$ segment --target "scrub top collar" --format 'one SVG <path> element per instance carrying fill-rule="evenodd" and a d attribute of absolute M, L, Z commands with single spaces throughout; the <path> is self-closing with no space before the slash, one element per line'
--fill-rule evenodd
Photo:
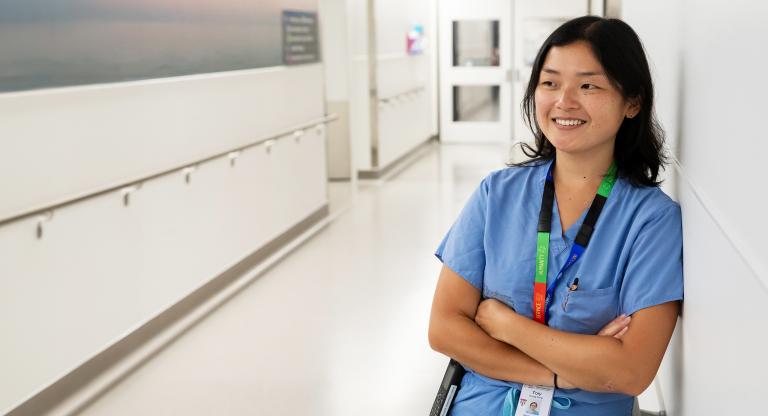
<path fill-rule="evenodd" d="M 553 206 L 552 229 L 550 233 L 550 248 L 558 254 L 570 248 L 574 241 L 590 207 L 588 206 L 584 209 L 575 223 L 563 234 L 557 198 L 555 198 Z M 539 196 L 543 193 L 547 173 L 554 160 L 550 160 L 543 164 L 538 180 L 539 187 L 540 191 Z M 621 180 L 617 180 L 614 186 L 612 193 L 616 199 L 617 190 L 620 186 Z M 606 206 L 612 202 L 610 197 L 606 203 Z"/>

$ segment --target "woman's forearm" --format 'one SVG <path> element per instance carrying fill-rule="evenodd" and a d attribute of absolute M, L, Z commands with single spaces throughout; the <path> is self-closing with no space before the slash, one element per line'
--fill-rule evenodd
<path fill-rule="evenodd" d="M 458 361 L 482 375 L 496 379 L 517 382 L 526 384 L 553 385 L 553 373 L 548 368 L 516 348 L 491 337 L 480 328 L 472 319 L 460 314 L 447 317 L 443 317 L 430 323 L 429 337 L 432 348 Z"/>
<path fill-rule="evenodd" d="M 612 337 L 584 335 L 565 332 L 550 328 L 518 315 L 512 330 L 508 331 L 501 335 L 503 341 L 516 347 L 521 351 L 556 372 L 559 377 L 567 378 L 574 385 L 585 390 L 597 392 L 619 392 L 636 396 L 646 387 L 643 378 L 633 370 L 634 366 L 623 345 L 622 341 Z"/>

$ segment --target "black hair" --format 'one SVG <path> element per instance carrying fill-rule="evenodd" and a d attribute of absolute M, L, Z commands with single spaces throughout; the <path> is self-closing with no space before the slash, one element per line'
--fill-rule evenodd
<path fill-rule="evenodd" d="M 529 82 L 522 103 L 524 120 L 533 133 L 535 140 L 533 147 L 526 143 L 521 144 L 523 153 L 531 159 L 521 163 L 510 163 L 510 166 L 530 166 L 532 162 L 555 159 L 555 148 L 546 138 L 536 120 L 535 93 L 545 59 L 550 49 L 555 46 L 565 46 L 580 41 L 586 42 L 605 71 L 608 78 L 626 100 L 635 100 L 639 105 L 639 112 L 632 118 L 625 118 L 619 128 L 614 149 L 614 158 L 619 176 L 623 177 L 636 186 L 657 186 L 662 182 L 657 178 L 667 159 L 664 150 L 664 133 L 655 116 L 653 106 L 654 93 L 649 65 L 640 39 L 629 25 L 618 19 L 609 19 L 593 16 L 584 16 L 566 22 L 556 29 L 544 42 L 535 58 Z"/>

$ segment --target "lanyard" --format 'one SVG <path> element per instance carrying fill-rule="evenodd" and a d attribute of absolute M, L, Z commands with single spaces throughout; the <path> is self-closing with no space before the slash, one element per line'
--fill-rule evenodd
<path fill-rule="evenodd" d="M 548 170 L 543 193 L 538 225 L 536 260 L 536 270 L 534 282 L 533 309 L 533 316 L 535 321 L 544 324 L 548 321 L 548 306 L 557 283 L 563 275 L 581 256 L 585 250 L 593 233 L 598 218 L 616 181 L 616 165 L 612 163 L 600 186 L 585 218 L 580 228 L 567 260 L 551 283 L 547 286 L 547 275 L 549 255 L 549 242 L 551 229 L 553 205 L 555 196 L 554 181 L 552 175 L 553 161 Z"/>

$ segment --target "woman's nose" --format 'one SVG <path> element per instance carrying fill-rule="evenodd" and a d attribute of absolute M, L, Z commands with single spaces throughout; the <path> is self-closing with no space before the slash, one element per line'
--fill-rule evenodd
<path fill-rule="evenodd" d="M 557 108 L 566 110 L 571 109 L 577 108 L 579 105 L 576 95 L 576 92 L 571 88 L 564 88 L 560 90 L 556 103 Z"/>

